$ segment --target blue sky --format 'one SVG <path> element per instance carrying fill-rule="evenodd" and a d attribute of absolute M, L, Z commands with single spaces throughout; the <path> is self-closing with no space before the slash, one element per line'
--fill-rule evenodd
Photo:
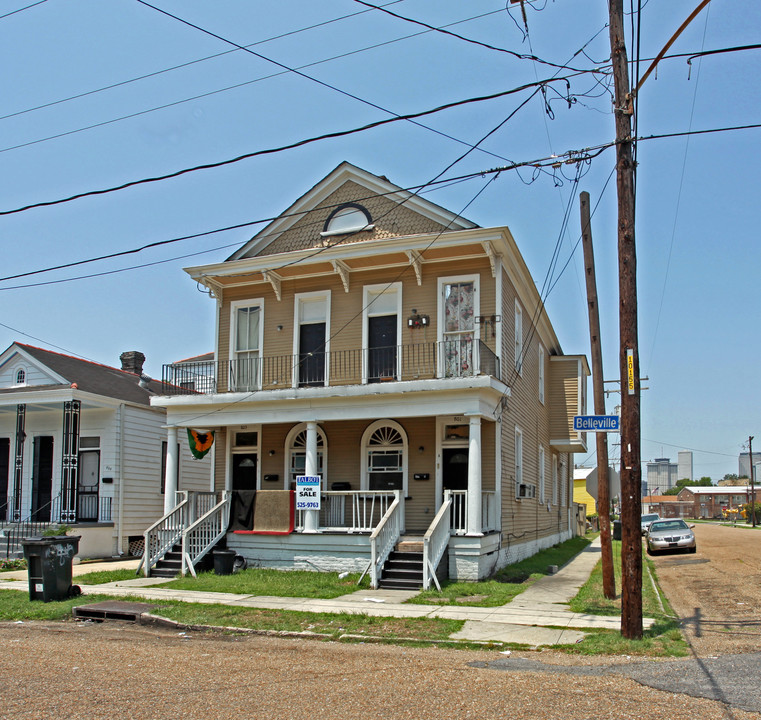
<path fill-rule="evenodd" d="M 0 116 L 0 210 L 9 210 L 271 148 L 460 100 L 508 90 L 567 71 L 437 33 L 349 0 L 313 2 L 163 0 L 155 6 L 198 26 L 189 26 L 135 0 L 17 0 L 0 2 Z M 642 399 L 642 458 L 671 457 L 692 448 L 696 477 L 737 472 L 737 456 L 749 435 L 758 435 L 759 271 L 758 193 L 756 167 L 760 130 L 752 129 L 639 142 L 637 220 L 640 361 L 646 387 Z M 276 215 L 344 159 L 405 187 L 427 183 L 512 114 L 511 118 L 444 175 L 448 178 L 607 143 L 614 138 L 609 75 L 586 73 L 570 78 L 570 107 L 565 81 L 525 103 L 531 90 L 430 115 L 420 120 L 428 129 L 405 121 L 160 182 L 0 217 L 2 278 Z M 123 350 L 143 350 L 149 375 L 160 376 L 162 364 L 213 349 L 213 305 L 181 268 L 223 260 L 261 226 L 253 225 L 70 269 L 0 281 L 0 346 L 17 340 L 115 365 Z M 590 353 L 577 197 L 582 189 L 591 194 L 606 380 L 618 377 L 618 299 L 615 183 L 606 183 L 615 164 L 612 149 L 585 164 L 577 185 L 570 164 L 556 174 L 506 171 L 489 185 L 480 177 L 425 193 L 427 198 L 481 225 L 509 225 L 540 289 L 560 245 L 546 304 L 565 353 Z M 604 67 L 609 52 L 606 3 L 549 1 L 527 5 L 528 37 L 517 7 L 498 0 L 402 0 L 386 5 L 388 10 L 502 49 L 585 70 Z M 759 122 L 761 50 L 663 60 L 639 92 L 638 131 L 642 137 L 751 124 Z M 694 53 L 760 42 L 761 6 L 751 0 L 713 1 L 675 42 L 670 53 Z M 648 1 L 641 10 L 641 58 L 653 58 L 697 4 L 697 0 Z M 250 47 L 258 56 L 235 49 L 221 38 Z M 97 277 L 39 285 L 97 273 Z"/>

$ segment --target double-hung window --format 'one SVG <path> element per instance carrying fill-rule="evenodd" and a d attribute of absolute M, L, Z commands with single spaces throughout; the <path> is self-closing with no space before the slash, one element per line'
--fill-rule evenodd
<path fill-rule="evenodd" d="M 232 308 L 230 383 L 231 390 L 238 391 L 249 391 L 259 389 L 261 380 L 261 349 L 263 328 L 262 317 L 263 301 L 240 301 L 233 303 Z"/>

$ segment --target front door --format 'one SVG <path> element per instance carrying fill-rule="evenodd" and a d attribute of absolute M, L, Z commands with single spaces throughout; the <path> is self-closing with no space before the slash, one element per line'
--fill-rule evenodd
<path fill-rule="evenodd" d="M 444 490 L 461 491 L 467 491 L 468 481 L 468 447 L 450 448 L 442 449 L 442 481 Z M 458 491 L 453 497 L 451 509 L 451 526 L 454 530 L 463 531 L 466 526 L 466 494 Z"/>
<path fill-rule="evenodd" d="M 49 522 L 51 518 L 52 484 L 53 456 L 53 436 L 35 436 L 33 443 L 33 465 L 31 519 L 38 522 Z"/>
<path fill-rule="evenodd" d="M 368 318 L 368 382 L 377 382 L 396 379 L 397 371 L 397 315 L 386 315 L 384 316 L 375 316 Z"/>
<path fill-rule="evenodd" d="M 323 386 L 325 377 L 325 367 L 326 323 L 317 323 L 301 324 L 299 330 L 299 386 Z"/>
<path fill-rule="evenodd" d="M 77 521 L 82 522 L 97 522 L 99 518 L 98 508 L 99 494 L 99 471 L 100 455 L 99 451 L 80 452 L 79 459 L 79 474 L 77 486 Z"/>
<path fill-rule="evenodd" d="M 10 438 L 0 438 L 0 522 L 4 522 L 8 516 L 8 489 L 10 460 Z"/>
<path fill-rule="evenodd" d="M 256 490 L 257 486 L 257 465 L 258 457 L 256 453 L 235 453 L 232 457 L 232 491 Z"/>

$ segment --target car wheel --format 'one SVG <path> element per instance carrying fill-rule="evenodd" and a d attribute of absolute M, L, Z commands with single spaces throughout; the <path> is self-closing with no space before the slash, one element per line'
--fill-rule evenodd
<path fill-rule="evenodd" d="M 693 554 L 696 553 L 697 548 L 696 547 L 696 546 L 691 547 L 693 548 L 689 548 L 688 552 Z"/>

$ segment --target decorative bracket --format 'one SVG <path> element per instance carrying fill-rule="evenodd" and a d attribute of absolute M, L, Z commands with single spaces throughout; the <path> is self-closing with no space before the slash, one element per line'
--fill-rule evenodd
<path fill-rule="evenodd" d="M 281 301 L 281 282 L 282 278 L 278 274 L 273 271 L 264 269 L 262 272 L 263 277 L 266 281 L 270 283 L 274 291 L 278 301 Z"/>
<path fill-rule="evenodd" d="M 332 263 L 334 270 L 340 276 L 345 292 L 348 293 L 350 288 L 350 274 L 351 270 L 342 260 L 333 260 Z"/>
<path fill-rule="evenodd" d="M 422 256 L 416 251 L 408 250 L 407 253 L 410 263 L 413 267 L 416 275 L 418 287 L 422 285 Z"/>
<path fill-rule="evenodd" d="M 496 277 L 496 263 L 498 256 L 493 247 L 490 241 L 483 241 L 482 246 L 489 260 L 491 268 L 492 277 Z"/>

